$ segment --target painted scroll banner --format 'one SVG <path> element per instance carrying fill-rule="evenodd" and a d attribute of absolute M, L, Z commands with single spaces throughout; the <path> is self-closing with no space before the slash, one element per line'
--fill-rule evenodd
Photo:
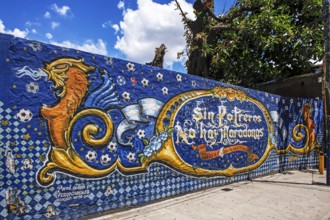
<path fill-rule="evenodd" d="M 1 91 L 0 96 L 0 149 L 3 158 L 0 162 L 1 173 L 0 186 L 0 218 L 15 218 L 40 219 L 56 216 L 62 219 L 76 218 L 94 212 L 139 204 L 204 187 L 225 184 L 232 180 L 245 180 L 250 175 L 258 176 L 288 168 L 312 167 L 317 165 L 317 152 L 320 147 L 322 130 L 322 101 L 317 99 L 293 99 L 225 84 L 219 82 L 117 59 L 17 38 L 0 34 Z"/>

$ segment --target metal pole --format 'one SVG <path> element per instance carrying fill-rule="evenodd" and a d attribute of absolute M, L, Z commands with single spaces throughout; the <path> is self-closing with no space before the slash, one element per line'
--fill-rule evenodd
<path fill-rule="evenodd" d="M 324 141 L 325 147 L 326 156 L 327 166 L 326 183 L 329 187 L 330 183 L 330 158 L 328 146 L 328 135 L 327 122 L 328 124 L 327 117 L 328 119 L 326 110 L 327 108 L 327 103 L 329 103 L 330 97 L 330 18 L 329 14 L 330 10 L 330 0 L 323 0 L 323 5 L 324 27 L 324 48 L 325 46 L 324 72 L 325 78 L 324 76 L 325 92 L 326 98 L 324 101 L 324 106 L 325 110 L 324 115 L 325 122 L 324 120 L 325 126 L 324 125 L 325 130 L 324 132 L 325 138 L 325 143 Z"/>

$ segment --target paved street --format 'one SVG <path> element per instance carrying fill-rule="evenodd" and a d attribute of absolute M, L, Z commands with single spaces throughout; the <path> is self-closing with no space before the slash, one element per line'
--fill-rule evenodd
<path fill-rule="evenodd" d="M 314 220 L 330 220 L 330 186 L 325 186 L 325 175 L 319 175 L 317 170 L 310 170 L 306 171 L 289 171 L 284 174 L 277 174 L 256 179 L 252 181 L 246 181 L 220 187 L 212 188 L 189 194 L 180 196 L 140 207 L 135 208 L 90 219 L 97 220 L 119 219 L 134 220 L 144 220 L 148 219 L 159 220 L 186 220 L 197 219 L 195 220 L 218 219 L 224 220 L 231 219 L 259 220 L 271 219 Z"/>

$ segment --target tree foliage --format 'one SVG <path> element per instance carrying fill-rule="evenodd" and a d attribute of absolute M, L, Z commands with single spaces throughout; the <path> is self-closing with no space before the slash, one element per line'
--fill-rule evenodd
<path fill-rule="evenodd" d="M 196 0 L 194 4 L 196 19 L 192 20 L 188 19 L 177 2 L 178 7 L 181 11 L 186 30 L 185 35 L 187 43 L 187 50 L 188 60 L 186 64 L 188 73 L 215 79 L 234 84 L 253 87 L 258 83 L 280 78 L 309 73 L 313 64 L 311 60 L 321 60 L 324 51 L 323 42 L 322 0 L 237 0 L 226 13 L 216 16 L 213 12 L 213 0 Z"/>

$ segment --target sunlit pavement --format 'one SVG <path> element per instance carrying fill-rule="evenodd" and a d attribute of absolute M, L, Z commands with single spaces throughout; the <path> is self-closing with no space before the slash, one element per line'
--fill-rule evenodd
<path fill-rule="evenodd" d="M 316 220 L 330 220 L 330 186 L 325 185 L 326 179 L 326 175 L 320 175 L 317 170 L 308 170 L 306 171 L 289 171 L 248 181 L 236 183 L 224 186 L 212 188 L 172 198 L 135 208 L 131 208 L 127 210 L 109 214 L 105 213 L 99 213 L 98 217 L 88 218 L 95 220 L 119 219 L 140 220 L 150 219 L 157 220 L 169 219 L 188 220 L 194 219 L 199 220 L 212 219 L 254 219 L 273 219 Z"/>

